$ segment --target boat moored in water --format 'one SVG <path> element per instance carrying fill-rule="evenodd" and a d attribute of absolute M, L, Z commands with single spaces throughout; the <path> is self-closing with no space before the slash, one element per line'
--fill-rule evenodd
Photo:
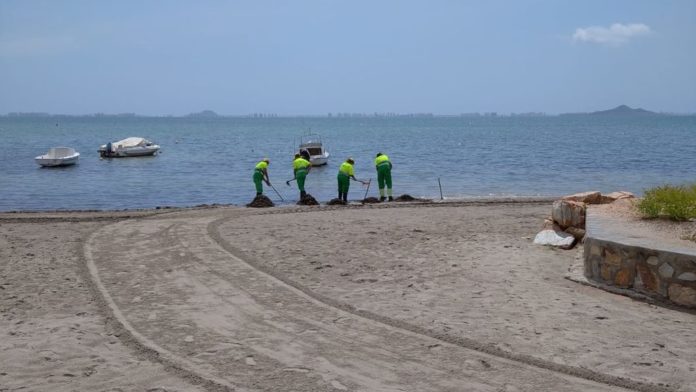
<path fill-rule="evenodd" d="M 328 164 L 329 153 L 324 146 L 321 137 L 317 134 L 309 133 L 302 136 L 300 140 L 298 152 L 305 150 L 309 153 L 310 161 L 313 166 L 320 166 Z"/>
<path fill-rule="evenodd" d="M 150 156 L 155 155 L 160 150 L 160 146 L 146 139 L 139 137 L 130 137 L 119 141 L 110 142 L 99 147 L 98 152 L 102 158 L 121 157 L 127 157 Z"/>
<path fill-rule="evenodd" d="M 49 149 L 46 154 L 35 157 L 35 162 L 43 167 L 54 167 L 74 165 L 78 162 L 80 154 L 70 147 L 54 147 Z"/>

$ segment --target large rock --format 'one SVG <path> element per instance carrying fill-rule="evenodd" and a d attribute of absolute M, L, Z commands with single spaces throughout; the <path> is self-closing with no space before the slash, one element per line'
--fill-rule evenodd
<path fill-rule="evenodd" d="M 560 199 L 563 200 L 579 202 L 589 204 L 600 204 L 602 200 L 602 194 L 598 191 L 591 191 L 589 192 L 585 192 L 564 196 Z"/>
<path fill-rule="evenodd" d="M 577 239 L 575 240 L 582 241 L 585 236 L 586 232 L 586 230 L 581 228 L 573 227 L 572 226 L 565 229 L 565 232 L 571 235 Z"/>
<path fill-rule="evenodd" d="M 564 230 L 569 227 L 573 227 L 585 229 L 585 223 L 586 207 L 585 203 L 568 200 L 558 200 L 553 203 L 552 210 L 552 219 Z"/>
<path fill-rule="evenodd" d="M 562 249 L 571 249 L 575 245 L 576 239 L 571 235 L 560 231 L 550 230 L 543 230 L 535 236 L 534 243 L 536 244 L 554 246 L 559 247 Z"/>
<path fill-rule="evenodd" d="M 624 191 L 616 191 L 618 192 L 614 192 L 604 195 L 601 196 L 601 203 L 603 204 L 607 204 L 612 203 L 617 200 L 624 199 L 630 199 L 635 198 L 635 195 L 630 192 Z"/>

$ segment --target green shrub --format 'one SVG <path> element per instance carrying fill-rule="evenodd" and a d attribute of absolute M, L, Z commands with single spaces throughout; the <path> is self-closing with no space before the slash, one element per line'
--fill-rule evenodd
<path fill-rule="evenodd" d="M 637 203 L 638 210 L 645 216 L 650 218 L 665 217 L 674 220 L 682 221 L 696 218 L 696 184 L 690 185 L 674 186 L 666 185 L 646 190 L 643 199 Z"/>

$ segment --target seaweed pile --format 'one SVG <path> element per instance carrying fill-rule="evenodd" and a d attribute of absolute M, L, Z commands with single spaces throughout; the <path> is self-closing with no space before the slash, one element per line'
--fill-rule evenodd
<path fill-rule="evenodd" d="M 395 198 L 395 201 L 400 202 L 420 201 L 422 202 L 429 201 L 431 200 L 427 199 L 417 198 L 407 194 L 404 194 Z"/>
<path fill-rule="evenodd" d="M 337 198 L 335 198 L 326 203 L 328 205 L 346 205 L 347 203 L 341 199 Z"/>
<path fill-rule="evenodd" d="M 266 196 L 262 194 L 261 195 L 257 195 L 253 200 L 252 202 L 246 205 L 247 207 L 258 208 L 273 207 L 274 203 Z"/>
<path fill-rule="evenodd" d="M 319 205 L 318 201 L 311 195 L 307 193 L 297 202 L 297 205 L 307 205 L 311 206 L 312 205 Z"/>
<path fill-rule="evenodd" d="M 374 197 L 368 197 L 362 200 L 362 204 L 367 204 L 380 203 L 380 201 L 378 198 Z"/>

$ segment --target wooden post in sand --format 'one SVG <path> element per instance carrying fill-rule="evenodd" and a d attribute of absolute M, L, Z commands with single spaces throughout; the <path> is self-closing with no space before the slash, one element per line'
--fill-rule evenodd
<path fill-rule="evenodd" d="M 441 200 L 443 200 L 442 188 L 441 184 L 440 177 L 438 177 L 438 183 L 440 192 Z"/>

